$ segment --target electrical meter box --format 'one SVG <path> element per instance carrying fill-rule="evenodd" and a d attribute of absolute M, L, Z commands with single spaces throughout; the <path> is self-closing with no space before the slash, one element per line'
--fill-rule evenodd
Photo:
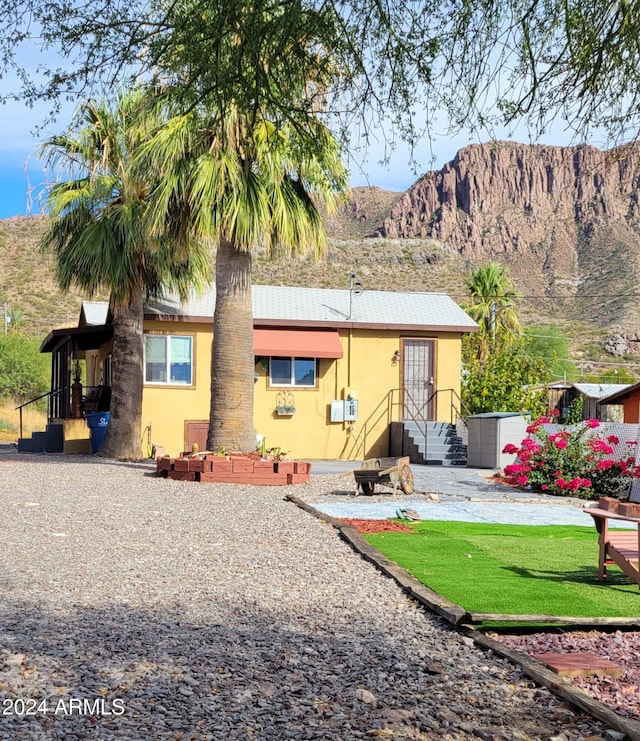
<path fill-rule="evenodd" d="M 344 401 L 344 421 L 356 421 L 358 417 L 358 401 L 355 399 L 349 399 Z"/>
<path fill-rule="evenodd" d="M 331 422 L 344 422 L 344 402 L 341 400 L 331 400 Z"/>
<path fill-rule="evenodd" d="M 332 400 L 330 410 L 331 418 L 331 422 L 335 422 L 356 421 L 358 417 L 358 401 L 354 399 L 349 399 L 345 400 Z"/>

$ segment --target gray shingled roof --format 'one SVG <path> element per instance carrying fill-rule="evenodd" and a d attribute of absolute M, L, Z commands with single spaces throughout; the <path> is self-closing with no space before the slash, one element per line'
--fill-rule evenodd
<path fill-rule="evenodd" d="M 426 293 L 375 291 L 366 290 L 358 295 L 347 290 L 256 285 L 252 289 L 254 321 L 258 325 L 295 326 L 356 326 L 399 329 L 423 328 L 457 331 L 476 331 L 477 325 L 448 295 L 441 293 Z M 215 287 L 200 298 L 193 298 L 181 305 L 177 297 L 147 301 L 144 314 L 188 317 L 194 319 L 212 318 L 215 302 Z"/>

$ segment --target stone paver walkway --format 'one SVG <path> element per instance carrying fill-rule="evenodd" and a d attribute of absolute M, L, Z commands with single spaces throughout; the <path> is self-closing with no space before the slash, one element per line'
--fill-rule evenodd
<path fill-rule="evenodd" d="M 594 503 L 571 497 L 560 497 L 514 488 L 490 479 L 497 470 L 459 467 L 412 465 L 416 491 L 411 497 L 401 494 L 392 497 L 390 488 L 378 486 L 373 496 L 355 496 L 355 481 L 346 474 L 359 466 L 359 462 L 329 461 L 313 461 L 311 475 L 344 474 L 344 492 L 335 496 L 325 496 L 309 503 L 323 513 L 338 518 L 386 519 L 395 517 L 397 508 L 411 507 L 424 519 L 502 524 L 563 525 L 593 526 L 592 519 L 582 510 Z M 629 528 L 629 523 L 611 521 L 609 526 Z"/>

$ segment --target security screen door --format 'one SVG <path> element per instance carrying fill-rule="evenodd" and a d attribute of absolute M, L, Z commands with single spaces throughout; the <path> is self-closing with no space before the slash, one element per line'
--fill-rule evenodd
<path fill-rule="evenodd" d="M 412 340 L 404 339 L 402 345 L 404 421 L 423 420 L 429 420 L 433 419 L 434 359 L 435 342 L 431 340 Z"/>

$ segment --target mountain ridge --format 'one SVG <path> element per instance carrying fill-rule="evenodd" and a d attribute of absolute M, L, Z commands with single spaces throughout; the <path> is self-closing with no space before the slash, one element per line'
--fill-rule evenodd
<path fill-rule="evenodd" d="M 640 176 L 640 148 L 633 145 L 603 152 L 589 145 L 566 147 L 518 144 L 510 141 L 465 146 L 440 170 L 426 173 L 395 204 L 377 233 L 386 238 L 428 237 L 442 242 L 473 263 L 493 259 L 507 266 L 529 303 L 541 311 L 552 298 L 570 319 L 582 318 L 588 308 L 594 313 L 594 322 L 617 329 L 638 322 L 639 316 L 634 294 L 640 272 L 640 215 L 638 207 Z M 606 305 L 590 305 L 584 298 L 599 295 L 608 299 Z"/>

